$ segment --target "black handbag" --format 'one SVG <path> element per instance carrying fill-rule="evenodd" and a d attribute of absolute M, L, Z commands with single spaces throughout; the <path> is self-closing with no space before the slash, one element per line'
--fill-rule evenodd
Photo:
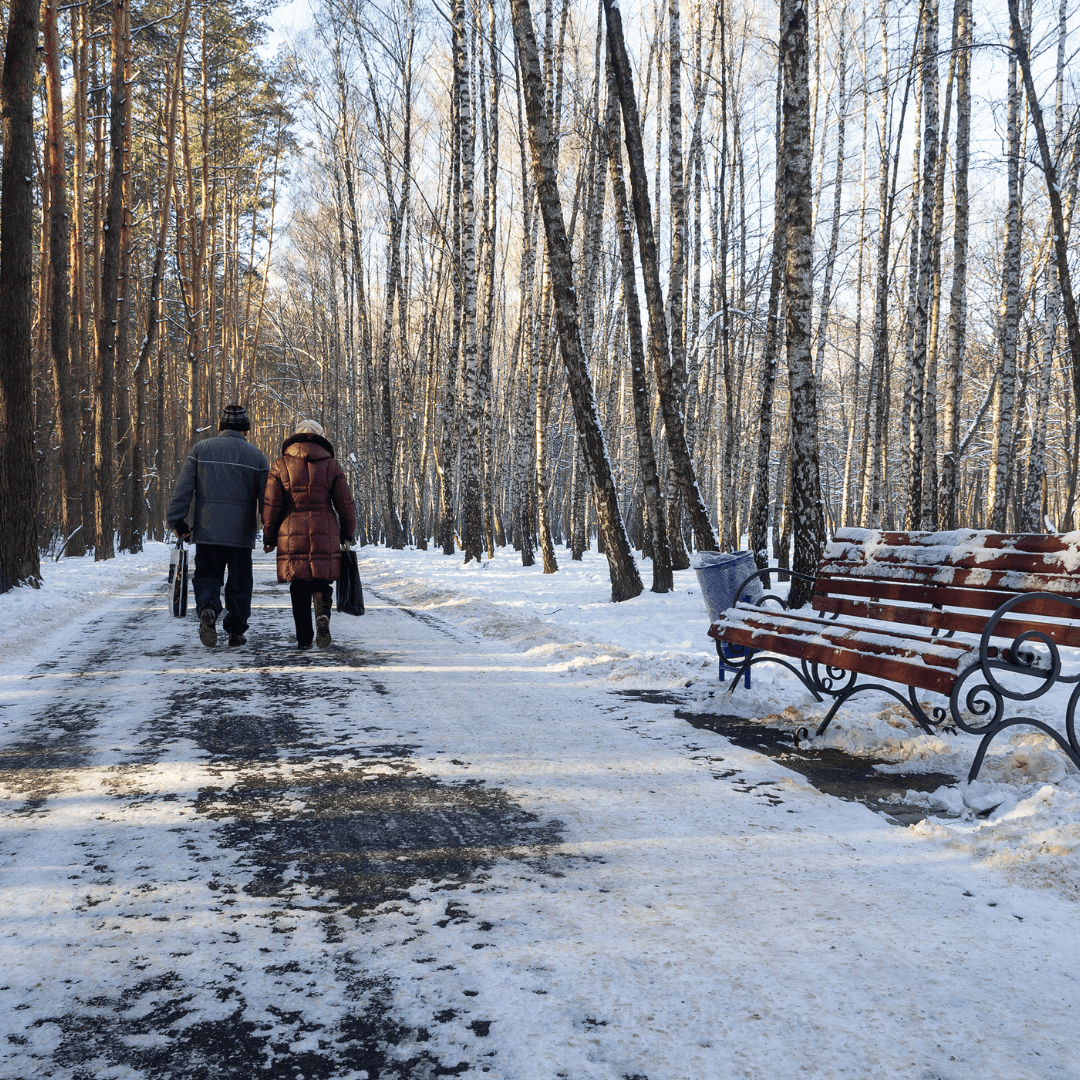
<path fill-rule="evenodd" d="M 361 581 L 359 575 L 356 552 L 352 550 L 341 551 L 341 567 L 340 576 L 336 584 L 336 609 L 342 613 L 357 616 L 363 615 L 365 611 Z"/>

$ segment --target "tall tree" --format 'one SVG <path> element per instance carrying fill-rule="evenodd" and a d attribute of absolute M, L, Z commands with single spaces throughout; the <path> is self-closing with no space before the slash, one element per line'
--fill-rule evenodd
<path fill-rule="evenodd" d="M 73 372 L 70 331 L 69 212 L 67 196 L 64 145 L 64 119 L 56 0 L 47 0 L 43 7 L 43 32 L 46 78 L 46 121 L 45 170 L 49 191 L 49 214 L 48 291 L 50 306 L 49 334 L 53 367 L 53 380 L 60 438 L 62 526 L 65 542 L 82 526 L 82 496 L 80 470 L 79 402 Z"/>
<path fill-rule="evenodd" d="M 633 250 L 633 227 L 623 175 L 618 91 L 609 49 L 607 60 L 607 101 L 604 130 L 612 187 L 616 224 L 619 242 L 624 309 L 628 332 L 634 419 L 646 514 L 652 545 L 652 592 L 664 593 L 670 591 L 673 585 L 672 567 L 650 420 L 650 400 Z"/>
<path fill-rule="evenodd" d="M 1008 74 L 1007 135 L 1007 187 L 1006 232 L 1002 269 L 1001 302 L 998 327 L 998 375 L 994 400 L 992 441 L 988 483 L 989 502 L 987 515 L 989 527 L 997 531 L 1005 530 L 1012 470 L 1014 408 L 1015 402 L 1020 301 L 1021 232 L 1020 225 L 1020 89 L 1017 76 L 1017 49 L 1022 31 L 1018 24 L 1011 29 Z"/>
<path fill-rule="evenodd" d="M 687 444 L 684 420 L 680 409 L 679 392 L 670 360 L 668 326 L 660 282 L 656 243 L 648 192 L 640 118 L 636 102 L 632 73 L 624 39 L 620 9 L 612 0 L 603 0 L 616 83 L 619 93 L 629 165 L 632 199 L 638 231 L 639 251 L 650 323 L 650 350 L 656 375 L 665 432 L 674 475 L 692 522 L 697 550 L 716 550 L 716 539 L 706 511 Z"/>
<path fill-rule="evenodd" d="M 958 519 L 959 473 L 959 412 L 961 381 L 965 358 L 967 319 L 967 265 L 969 213 L 968 176 L 970 153 L 971 107 L 970 57 L 971 33 L 971 0 L 955 0 L 956 13 L 954 38 L 956 43 L 957 127 L 954 160 L 954 214 L 952 271 L 942 432 L 943 446 L 939 501 L 941 526 L 947 529 L 955 529 Z"/>
<path fill-rule="evenodd" d="M 31 178 L 35 175 L 33 118 L 39 0 L 11 0 L 0 92 L 3 151 L 0 198 L 0 511 L 5 525 L 0 532 L 0 594 L 25 583 L 37 588 L 40 583 L 37 519 L 38 488 L 33 445 L 32 353 L 33 281 L 33 195 Z"/>
<path fill-rule="evenodd" d="M 608 559 L 613 601 L 628 600 L 640 594 L 642 586 L 622 522 L 603 433 L 599 423 L 588 364 L 582 346 L 571 258 L 554 166 L 552 135 L 544 98 L 544 86 L 528 0 L 510 0 L 527 116 L 534 175 L 546 233 L 552 289 L 560 346 L 577 423 L 580 444 L 591 481 L 601 537 Z"/>
<path fill-rule="evenodd" d="M 809 80 L 809 32 L 806 6 L 799 0 L 785 0 L 781 10 L 781 37 L 783 41 L 784 88 L 782 164 L 785 200 L 786 252 L 785 292 L 786 310 L 786 347 L 790 391 L 792 440 L 792 520 L 794 543 L 793 571 L 813 576 L 816 572 L 825 535 L 818 455 L 818 427 L 816 383 L 811 354 L 812 255 L 813 236 Z M 791 591 L 792 603 L 797 607 L 810 596 L 807 583 L 793 579 Z"/>

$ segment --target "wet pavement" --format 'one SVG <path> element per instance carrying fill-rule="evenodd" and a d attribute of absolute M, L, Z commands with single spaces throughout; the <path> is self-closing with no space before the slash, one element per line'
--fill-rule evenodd
<path fill-rule="evenodd" d="M 870 757 L 852 755 L 837 749 L 797 743 L 792 731 L 731 714 L 694 711 L 686 709 L 684 699 L 675 694 L 653 691 L 619 691 L 618 695 L 626 698 L 673 706 L 674 715 L 694 728 L 722 735 L 736 745 L 759 752 L 800 774 L 819 791 L 848 801 L 860 803 L 884 814 L 897 825 L 911 825 L 930 816 L 943 817 L 952 816 L 905 800 L 907 791 L 932 792 L 944 785 L 957 783 L 954 775 L 935 772 L 880 772 L 873 765 L 887 763 Z"/>

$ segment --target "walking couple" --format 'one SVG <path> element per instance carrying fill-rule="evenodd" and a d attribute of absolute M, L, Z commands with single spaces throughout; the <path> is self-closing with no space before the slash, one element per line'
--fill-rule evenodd
<path fill-rule="evenodd" d="M 282 456 L 271 468 L 265 455 L 246 440 L 251 427 L 244 406 L 227 405 L 221 415 L 219 435 L 194 444 L 177 479 L 167 514 L 168 525 L 178 536 L 196 543 L 193 585 L 198 612 L 200 641 L 208 647 L 218 644 L 217 617 L 222 612 L 221 591 L 224 585 L 225 616 L 221 624 L 231 647 L 245 644 L 253 589 L 252 552 L 257 540 L 257 512 L 261 510 L 265 553 L 277 549 L 277 582 L 289 584 L 298 648 L 328 647 L 333 582 L 340 577 L 341 552 L 351 545 L 355 530 L 355 507 L 349 487 L 322 426 L 310 420 L 302 421 L 282 445 Z M 187 519 L 194 499 L 192 525 Z M 314 605 L 315 627 L 310 616 Z"/>

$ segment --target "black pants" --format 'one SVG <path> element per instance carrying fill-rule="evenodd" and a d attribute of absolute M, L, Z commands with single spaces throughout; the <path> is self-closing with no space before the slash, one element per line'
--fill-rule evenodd
<path fill-rule="evenodd" d="M 332 587 L 329 580 L 294 580 L 290 582 L 290 595 L 298 645 L 304 646 L 311 645 L 314 639 L 314 631 L 312 619 L 312 601 L 315 594 L 324 594 L 329 602 L 332 598 Z"/>
<path fill-rule="evenodd" d="M 220 591 L 224 583 L 226 614 L 222 625 L 227 634 L 244 634 L 248 627 L 253 587 L 252 549 L 208 544 L 196 544 L 193 583 L 197 610 L 209 605 L 217 615 L 222 611 Z"/>

